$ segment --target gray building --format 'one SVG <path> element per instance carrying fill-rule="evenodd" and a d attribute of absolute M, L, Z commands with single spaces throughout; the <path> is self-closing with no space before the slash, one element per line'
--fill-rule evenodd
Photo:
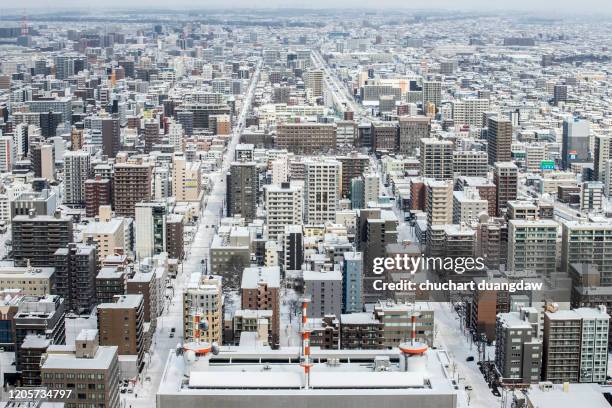
<path fill-rule="evenodd" d="M 59 248 L 55 253 L 53 259 L 56 270 L 56 284 L 55 293 L 61 296 L 66 301 L 66 309 L 79 314 L 88 313 L 96 305 L 96 278 L 98 267 L 97 251 L 95 246 L 82 244 L 71 243 L 63 248 Z"/>
<path fill-rule="evenodd" d="M 230 170 L 226 177 L 227 188 L 226 189 L 226 197 L 227 215 L 232 216 L 239 215 L 245 218 L 248 223 L 256 217 L 256 208 L 258 193 L 258 172 L 255 162 L 235 162 L 230 165 Z"/>
<path fill-rule="evenodd" d="M 589 161 L 589 146 L 590 142 L 589 133 L 589 122 L 578 118 L 568 118 L 563 121 L 562 146 L 562 154 L 561 158 L 562 162 L 562 169 L 568 169 L 571 163 L 577 162 L 578 163 Z"/>
<path fill-rule="evenodd" d="M 542 342 L 537 338 L 538 313 L 530 314 L 523 311 L 517 312 L 501 313 L 497 315 L 496 328 L 495 363 L 500 379 L 526 383 L 537 383 L 540 379 L 542 355 Z"/>
<path fill-rule="evenodd" d="M 307 310 L 310 317 L 321 317 L 332 314 L 336 316 L 340 316 L 342 309 L 342 275 L 340 271 L 319 272 L 313 271 L 303 271 L 304 287 L 304 295 L 311 299 Z"/>
<path fill-rule="evenodd" d="M 44 188 L 41 192 L 22 192 L 15 200 L 11 201 L 11 219 L 19 215 L 29 215 L 30 210 L 34 210 L 37 215 L 43 215 L 52 216 L 57 207 L 57 196 L 55 192 Z"/>

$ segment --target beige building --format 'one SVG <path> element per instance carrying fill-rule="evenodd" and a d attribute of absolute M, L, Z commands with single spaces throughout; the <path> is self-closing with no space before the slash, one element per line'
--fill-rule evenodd
<path fill-rule="evenodd" d="M 222 295 L 222 281 L 221 277 L 210 275 L 202 275 L 194 273 L 183 294 L 183 332 L 184 342 L 204 341 L 221 343 L 223 326 L 222 315 L 223 304 Z"/>
<path fill-rule="evenodd" d="M 23 295 L 42 296 L 49 294 L 53 286 L 54 280 L 55 268 L 49 267 L 26 267 L 4 266 L 0 266 L 0 291 L 11 289 L 21 289 Z"/>
<path fill-rule="evenodd" d="M 187 162 L 183 156 L 175 156 L 173 160 L 173 170 L 172 191 L 177 201 L 181 201 L 196 202 L 201 200 L 202 190 L 200 170 L 200 166 L 199 162 Z"/>
<path fill-rule="evenodd" d="M 119 390 L 120 372 L 117 346 L 99 346 L 98 330 L 81 330 L 76 338 L 74 345 L 50 345 L 41 362 L 41 370 L 42 384 L 46 389 L 66 391 L 67 398 L 59 399 L 53 402 L 62 402 L 67 407 L 94 407 L 116 408 L 120 407 Z"/>
<path fill-rule="evenodd" d="M 107 256 L 111 256 L 115 255 L 117 249 L 125 250 L 126 244 L 125 246 L 124 220 L 121 218 L 116 218 L 106 221 L 102 221 L 90 222 L 83 231 L 83 240 L 86 241 L 90 238 L 96 244 L 98 252 L 98 259 L 103 259 Z"/>

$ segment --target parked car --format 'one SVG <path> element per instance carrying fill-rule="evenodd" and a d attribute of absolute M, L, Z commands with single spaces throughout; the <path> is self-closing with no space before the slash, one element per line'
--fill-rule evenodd
<path fill-rule="evenodd" d="M 467 362 L 471 362 L 475 360 L 474 356 L 468 356 L 466 359 Z"/>

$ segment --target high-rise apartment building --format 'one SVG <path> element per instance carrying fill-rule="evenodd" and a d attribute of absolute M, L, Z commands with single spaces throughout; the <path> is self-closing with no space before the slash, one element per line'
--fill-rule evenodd
<path fill-rule="evenodd" d="M 202 192 L 200 163 L 187 161 L 183 156 L 174 156 L 173 163 L 172 192 L 176 199 L 176 201 L 182 201 L 193 202 L 200 201 Z"/>
<path fill-rule="evenodd" d="M 453 176 L 453 152 L 454 146 L 451 141 L 440 140 L 433 138 L 425 138 L 420 140 L 420 158 L 421 176 L 427 178 L 432 178 L 442 180 L 452 180 Z"/>
<path fill-rule="evenodd" d="M 91 171 L 90 155 L 84 151 L 80 151 L 74 152 L 70 151 L 65 154 L 64 159 L 64 204 L 75 207 L 84 207 L 86 200 L 86 194 L 85 181 L 89 178 Z"/>
<path fill-rule="evenodd" d="M 93 245 L 70 243 L 65 248 L 60 248 L 55 252 L 52 262 L 56 270 L 56 283 L 54 293 L 60 295 L 65 301 L 65 306 L 67 310 L 79 314 L 87 314 L 96 304 L 96 277 L 98 270 L 98 261 L 96 247 Z"/>
<path fill-rule="evenodd" d="M 609 316 L 604 306 L 597 308 L 580 308 L 572 310 L 563 310 L 555 312 L 546 312 L 544 318 L 544 335 L 542 379 L 558 383 L 565 382 L 588 382 L 601 383 L 606 380 L 608 363 L 608 356 Z"/>
<path fill-rule="evenodd" d="M 108 179 L 104 179 L 97 175 L 94 179 L 87 179 L 85 182 L 85 201 L 86 217 L 94 217 L 98 215 L 100 206 L 110 206 L 112 202 L 111 181 Z"/>
<path fill-rule="evenodd" d="M 486 152 L 482 151 L 454 151 L 452 159 L 453 161 L 453 172 L 455 176 L 478 177 L 487 177 L 488 169 L 488 156 Z"/>
<path fill-rule="evenodd" d="M 137 203 L 135 206 L 135 251 L 137 259 L 142 259 L 165 252 L 166 247 L 166 219 L 168 211 L 165 202 L 150 202 L 148 203 Z"/>
<path fill-rule="evenodd" d="M 100 333 L 100 344 L 106 346 L 117 346 L 119 355 L 130 355 L 136 357 L 137 367 L 140 367 L 143 361 L 145 348 L 144 327 L 144 297 L 140 294 L 115 296 L 112 303 L 105 303 L 97 305 L 98 323 L 98 329 Z"/>
<path fill-rule="evenodd" d="M 226 200 L 227 216 L 234 216 L 239 215 L 244 218 L 249 222 L 255 219 L 258 196 L 258 188 L 259 184 L 258 177 L 258 170 L 255 162 L 233 162 L 226 177 Z"/>
<path fill-rule="evenodd" d="M 518 168 L 514 163 L 508 162 L 495 163 L 494 176 L 494 183 L 496 187 L 496 196 L 497 200 L 496 211 L 500 216 L 507 206 L 507 201 L 516 200 L 518 188 Z"/>
<path fill-rule="evenodd" d="M 223 327 L 223 318 L 222 311 L 223 307 L 222 282 L 220 277 L 211 275 L 203 275 L 195 273 L 191 277 L 189 282 L 183 293 L 183 338 L 185 342 L 194 342 L 198 341 L 215 342 L 221 344 Z"/>
<path fill-rule="evenodd" d="M 559 225 L 556 221 L 550 220 L 510 220 L 508 223 L 508 270 L 513 271 L 533 271 L 543 275 L 549 275 L 556 271 L 557 252 L 557 240 Z"/>
<path fill-rule="evenodd" d="M 279 185 L 269 185 L 265 187 L 265 195 L 266 223 L 268 227 L 268 238 L 277 240 L 281 238 L 285 231 L 285 226 L 290 225 L 300 225 L 303 221 L 303 184 L 296 182 L 291 183 L 282 183 Z"/>
<path fill-rule="evenodd" d="M 29 216 L 17 216 L 12 219 L 12 239 L 13 255 L 16 265 L 25 266 L 28 262 L 34 266 L 49 266 L 49 263 L 57 249 L 65 247 L 74 240 L 72 218 L 63 216 L 58 211 L 52 216 L 36 216 L 33 210 Z"/>
<path fill-rule="evenodd" d="M 242 276 L 241 287 L 241 310 L 271 310 L 272 314 L 270 343 L 273 348 L 277 348 L 280 344 L 280 268 L 276 266 L 272 267 L 253 267 L 245 268 Z"/>
<path fill-rule="evenodd" d="M 602 286 L 612 286 L 612 224 L 605 222 L 589 222 L 567 221 L 562 224 L 561 271 L 570 272 L 570 264 L 585 264 L 595 266 L 599 275 L 599 281 Z"/>
<path fill-rule="evenodd" d="M 151 165 L 144 163 L 121 163 L 115 165 L 113 183 L 114 209 L 117 216 L 135 217 L 135 204 L 141 202 L 147 202 L 151 201 L 151 192 L 152 170 Z"/>
<path fill-rule="evenodd" d="M 518 312 L 501 313 L 497 315 L 496 325 L 495 364 L 499 374 L 503 380 L 525 383 L 536 383 L 540 381 L 540 376 L 542 357 L 542 342 L 538 338 L 538 318 L 535 312 L 535 320 L 532 315 L 522 311 Z"/>
<path fill-rule="evenodd" d="M 489 117 L 487 121 L 488 156 L 489 160 L 489 165 L 493 165 L 497 162 L 510 162 L 512 159 L 511 155 L 512 135 L 512 123 L 507 119 L 496 117 Z"/>
<path fill-rule="evenodd" d="M 121 149 L 121 134 L 120 123 L 119 118 L 101 118 L 102 134 L 102 153 L 110 158 L 114 158 Z"/>
<path fill-rule="evenodd" d="M 428 179 L 425 182 L 425 211 L 427 215 L 427 221 L 428 227 L 435 225 L 439 225 L 452 224 L 453 218 L 453 187 L 451 181 L 443 181 Z"/>
<path fill-rule="evenodd" d="M 305 162 L 305 185 L 304 190 L 305 222 L 310 224 L 321 223 L 328 221 L 335 221 L 335 214 L 338 209 L 338 202 L 342 189 L 342 166 L 341 162 L 331 159 L 307 159 Z"/>

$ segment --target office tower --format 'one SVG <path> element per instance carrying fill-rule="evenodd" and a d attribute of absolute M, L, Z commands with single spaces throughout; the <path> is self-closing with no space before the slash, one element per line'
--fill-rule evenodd
<path fill-rule="evenodd" d="M 453 164 L 453 172 L 455 176 L 478 177 L 487 177 L 488 169 L 488 156 L 486 152 L 482 151 L 454 151 L 452 156 Z"/>
<path fill-rule="evenodd" d="M 546 146 L 542 144 L 530 144 L 525 147 L 525 164 L 527 171 L 532 172 L 537 172 L 541 171 L 542 163 L 546 158 Z"/>
<path fill-rule="evenodd" d="M 172 192 L 175 197 L 176 201 L 194 202 L 198 202 L 202 199 L 201 170 L 200 163 L 196 161 L 190 162 L 186 160 L 184 156 L 173 156 L 173 163 Z"/>
<path fill-rule="evenodd" d="M 439 225 L 452 224 L 453 214 L 453 190 L 452 183 L 447 181 L 441 181 L 429 179 L 425 181 L 425 211 L 427 215 L 427 223 L 428 227 L 435 225 Z"/>
<path fill-rule="evenodd" d="M 568 89 L 567 85 L 561 84 L 556 84 L 558 85 L 554 85 L 553 92 L 553 101 L 555 105 L 557 105 L 561 102 L 566 102 L 568 98 Z"/>
<path fill-rule="evenodd" d="M 233 162 L 226 177 L 226 207 L 228 216 L 242 216 L 247 222 L 251 222 L 255 218 L 258 198 L 258 171 L 255 162 Z"/>
<path fill-rule="evenodd" d="M 52 216 L 36 216 L 33 211 L 27 216 L 17 216 L 12 219 L 12 235 L 13 255 L 16 265 L 23 266 L 29 262 L 34 266 L 48 266 L 56 250 L 65 247 L 68 243 L 73 242 L 73 230 L 72 219 L 69 217 L 63 217 L 58 211 Z"/>
<path fill-rule="evenodd" d="M 601 181 L 605 183 L 610 183 L 611 181 L 605 177 L 606 173 L 605 171 L 607 162 L 612 158 L 612 136 L 606 135 L 595 135 L 594 142 L 594 155 L 593 179 L 596 181 Z"/>
<path fill-rule="evenodd" d="M 303 184 L 296 182 L 291 183 L 281 183 L 281 185 L 271 185 L 265 186 L 265 197 L 266 223 L 268 227 L 268 238 L 276 240 L 281 239 L 287 225 L 297 225 L 303 223 Z"/>
<path fill-rule="evenodd" d="M 166 219 L 166 252 L 168 253 L 168 257 L 179 260 L 179 262 L 183 259 L 184 255 L 184 216 L 180 214 L 169 214 Z"/>
<path fill-rule="evenodd" d="M 488 204 L 487 200 L 481 199 L 477 189 L 473 187 L 469 187 L 461 191 L 453 191 L 453 224 L 463 224 L 470 225 L 478 223 L 482 214 L 488 214 Z"/>
<path fill-rule="evenodd" d="M 420 162 L 421 176 L 425 178 L 431 178 L 443 180 L 452 180 L 453 176 L 453 153 L 454 147 L 451 141 L 438 140 L 433 138 L 425 138 L 420 140 Z"/>
<path fill-rule="evenodd" d="M 502 379 L 509 381 L 516 381 L 522 383 L 536 383 L 540 381 L 540 375 L 542 360 L 542 341 L 538 339 L 538 317 L 536 312 L 535 319 L 529 320 L 531 316 L 523 311 L 517 312 L 501 313 L 497 315 L 496 326 L 495 363 Z"/>
<path fill-rule="evenodd" d="M 16 371 L 21 372 L 26 361 L 22 351 L 22 345 L 28 335 L 39 336 L 44 339 L 49 340 L 50 344 L 65 344 L 65 312 L 64 299 L 56 295 L 46 295 L 39 297 L 25 297 L 19 306 L 18 311 L 14 318 L 15 346 L 15 355 Z"/>
<path fill-rule="evenodd" d="M 123 163 L 115 164 L 114 171 L 113 189 L 114 201 L 114 209 L 117 216 L 134 217 L 135 213 L 135 204 L 139 202 L 149 202 L 151 199 L 151 184 L 152 172 L 150 164 Z"/>
<path fill-rule="evenodd" d="M 324 84 L 323 78 L 324 74 L 323 70 L 313 70 L 307 71 L 304 75 L 304 84 L 306 89 L 310 90 L 312 96 L 316 98 L 323 96 Z"/>
<path fill-rule="evenodd" d="M 549 275 L 555 272 L 556 268 L 556 259 L 557 255 L 556 246 L 559 225 L 556 221 L 550 220 L 510 220 L 508 223 L 508 271 L 536 271 L 540 276 Z"/>
<path fill-rule="evenodd" d="M 501 163 L 495 163 L 494 176 L 494 183 L 496 187 L 496 196 L 497 200 L 496 209 L 496 213 L 500 216 L 506 207 L 508 201 L 516 200 L 518 187 L 518 168 L 514 163 L 506 162 Z"/>
<path fill-rule="evenodd" d="M 589 122 L 575 117 L 573 118 L 568 118 L 563 121 L 562 148 L 561 164 L 563 170 L 569 169 L 572 163 L 580 163 L 589 161 L 589 146 L 590 142 L 589 131 Z"/>
<path fill-rule="evenodd" d="M 336 130 L 334 124 L 305 122 L 303 123 L 279 123 L 277 126 L 276 146 L 280 149 L 285 149 L 292 153 L 305 155 L 334 150 L 336 147 Z"/>
<path fill-rule="evenodd" d="M 342 275 L 340 271 L 319 271 L 303 270 L 304 290 L 304 295 L 311 300 L 308 304 L 308 316 L 315 318 L 320 318 L 329 315 L 340 316 L 342 309 Z"/>
<path fill-rule="evenodd" d="M 185 134 L 183 127 L 180 123 L 172 122 L 169 126 L 168 136 L 169 142 L 174 148 L 178 152 L 183 151 L 183 146 Z"/>
<path fill-rule="evenodd" d="M 583 264 L 595 266 L 598 274 L 601 286 L 612 286 L 612 265 L 609 261 L 612 256 L 612 224 L 605 222 L 587 222 L 567 221 L 562 224 L 561 270 L 569 273 L 571 264 Z"/>
<path fill-rule="evenodd" d="M 544 316 L 544 332 L 542 377 L 544 381 L 576 383 L 581 382 L 603 383 L 606 379 L 608 363 L 609 316 L 604 305 L 597 308 L 582 308 L 552 312 L 546 312 Z"/>
<path fill-rule="evenodd" d="M 375 290 L 373 283 L 375 280 L 384 279 L 384 275 L 376 274 L 373 273 L 373 266 L 374 258 L 386 256 L 386 245 L 392 243 L 396 243 L 398 234 L 397 228 L 399 223 L 395 214 L 391 211 L 373 208 L 373 209 L 358 210 L 357 230 L 355 239 L 357 244 L 357 249 L 363 253 L 363 291 L 364 295 L 363 299 L 364 303 L 373 303 L 380 299 L 386 298 L 386 292 Z"/>
<path fill-rule="evenodd" d="M 343 256 L 344 260 L 342 266 L 343 267 L 342 276 L 343 281 L 342 284 L 343 289 L 342 300 L 342 313 L 360 313 L 363 309 L 363 292 L 362 288 L 363 270 L 363 254 L 360 252 L 345 252 Z"/>
<path fill-rule="evenodd" d="M 6 136 L 0 136 L 0 172 L 9 172 L 12 170 L 13 164 L 16 158 L 16 154 L 12 137 Z"/>
<path fill-rule="evenodd" d="M 604 195 L 604 183 L 597 181 L 592 182 L 585 182 L 581 183 L 580 192 L 580 210 L 588 212 L 597 212 L 601 211 L 603 207 Z"/>
<path fill-rule="evenodd" d="M 85 199 L 86 217 L 94 217 L 98 215 L 100 206 L 110 206 L 112 202 L 111 184 L 109 179 L 104 179 L 98 176 L 94 179 L 87 179 L 85 182 Z"/>
<path fill-rule="evenodd" d="M 481 127 L 482 123 L 482 117 L 483 113 L 489 110 L 490 103 L 489 99 L 479 99 L 473 98 L 452 102 L 452 118 L 455 125 L 469 125 L 472 127 Z"/>
<path fill-rule="evenodd" d="M 274 348 L 278 348 L 280 344 L 280 268 L 276 266 L 274 267 L 253 267 L 245 268 L 242 276 L 241 287 L 241 310 L 272 310 L 272 323 L 270 344 Z"/>
<path fill-rule="evenodd" d="M 91 157 L 86 151 L 79 151 L 75 152 L 69 151 L 64 155 L 64 204 L 73 207 L 84 207 L 86 200 L 86 192 L 85 184 L 91 173 Z"/>
<path fill-rule="evenodd" d="M 62 401 L 68 406 L 86 405 L 91 406 L 103 406 L 107 408 L 120 408 L 119 390 L 121 377 L 118 356 L 118 348 L 114 346 L 100 346 L 98 330 L 88 329 L 82 331 L 77 335 L 74 345 L 58 346 L 50 346 L 47 354 L 41 365 L 42 386 L 49 390 L 55 389 L 72 390 L 70 396 Z"/>
<path fill-rule="evenodd" d="M 442 98 L 441 90 L 442 90 L 441 82 L 437 81 L 423 81 L 422 87 L 423 97 L 423 106 L 427 105 L 427 103 L 433 104 L 436 108 L 440 107 Z"/>
<path fill-rule="evenodd" d="M 53 293 L 62 297 L 65 301 L 65 308 L 69 311 L 79 314 L 88 314 L 96 304 L 96 293 L 95 280 L 98 270 L 98 261 L 96 247 L 93 245 L 70 243 L 66 247 L 57 249 L 50 263 L 55 266 L 56 285 Z"/>
<path fill-rule="evenodd" d="M 101 118 L 102 132 L 102 153 L 110 158 L 114 158 L 121 149 L 121 136 L 120 123 L 118 118 Z"/>
<path fill-rule="evenodd" d="M 361 178 L 355 178 L 351 180 L 350 187 L 350 192 L 351 208 L 356 209 L 365 208 L 364 194 L 365 184 L 364 178 L 360 177 Z"/>
<path fill-rule="evenodd" d="M 144 297 L 139 294 L 115 296 L 112 303 L 102 303 L 97 306 L 98 329 L 100 332 L 100 345 L 107 346 L 118 346 L 118 355 L 127 355 L 136 357 L 136 367 L 140 367 L 143 361 L 145 346 L 145 335 L 143 331 L 144 321 Z"/>
<path fill-rule="evenodd" d="M 366 155 L 355 152 L 354 152 L 341 156 L 336 156 L 336 160 L 340 161 L 342 165 L 342 197 L 346 198 L 349 197 L 350 183 L 352 179 L 362 176 L 368 168 L 370 164 L 370 158 Z"/>
<path fill-rule="evenodd" d="M 372 122 L 372 148 L 377 152 L 384 152 L 391 153 L 397 151 L 398 135 L 398 127 L 397 122 Z"/>
<path fill-rule="evenodd" d="M 403 116 L 399 118 L 399 153 L 411 156 L 416 156 L 416 152 L 422 138 L 429 138 L 431 129 L 431 119 L 424 116 Z"/>
<path fill-rule="evenodd" d="M 496 117 L 489 117 L 487 122 L 488 131 L 487 129 L 488 151 L 489 165 L 493 166 L 497 162 L 510 162 L 512 159 L 511 155 L 512 135 L 512 123 L 507 119 Z"/>
<path fill-rule="evenodd" d="M 298 224 L 299 225 L 293 225 L 285 226 L 283 248 L 284 252 L 283 261 L 283 272 L 301 270 L 304 259 L 303 232 L 302 226 Z"/>
<path fill-rule="evenodd" d="M 149 202 L 147 203 L 137 203 L 135 206 L 135 253 L 137 258 L 141 260 L 164 252 L 166 247 L 166 218 L 168 211 L 165 202 Z"/>
<path fill-rule="evenodd" d="M 221 277 L 210 275 L 201 275 L 196 273 L 192 275 L 191 279 L 183 293 L 183 342 L 195 342 L 199 341 L 214 342 L 221 344 L 222 339 L 223 321 L 223 299 Z"/>
<path fill-rule="evenodd" d="M 313 224 L 322 223 L 335 220 L 335 214 L 338 209 L 338 202 L 342 188 L 342 163 L 333 159 L 320 159 L 308 159 L 304 161 L 305 165 L 305 185 L 304 189 L 305 205 L 305 223 Z"/>

